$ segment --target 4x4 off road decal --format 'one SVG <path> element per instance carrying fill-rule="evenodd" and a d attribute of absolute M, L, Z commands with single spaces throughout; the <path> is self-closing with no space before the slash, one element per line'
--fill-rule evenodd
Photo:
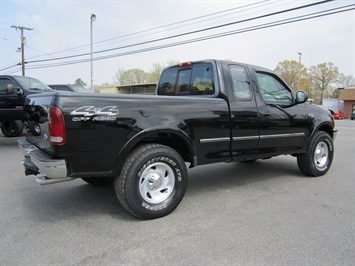
<path fill-rule="evenodd" d="M 73 117 L 72 121 L 86 121 L 90 120 L 95 121 L 113 121 L 117 118 L 115 116 L 119 114 L 119 111 L 116 106 L 94 107 L 96 106 L 83 106 L 71 112 L 71 115 L 76 117 Z"/>

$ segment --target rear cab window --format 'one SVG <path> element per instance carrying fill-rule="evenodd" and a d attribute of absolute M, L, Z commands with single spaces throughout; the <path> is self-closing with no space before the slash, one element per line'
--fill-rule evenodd
<path fill-rule="evenodd" d="M 159 82 L 158 89 L 158 95 L 174 95 L 179 96 L 202 95 L 215 95 L 215 85 L 213 79 L 214 76 L 212 64 L 210 63 L 195 63 L 193 64 L 189 64 L 182 66 L 177 66 L 166 69 L 162 74 Z"/>

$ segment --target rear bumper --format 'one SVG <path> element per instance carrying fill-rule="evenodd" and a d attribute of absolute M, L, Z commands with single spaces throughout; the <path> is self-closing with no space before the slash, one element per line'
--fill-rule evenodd
<path fill-rule="evenodd" d="M 67 167 L 65 159 L 53 159 L 46 153 L 38 148 L 27 140 L 25 139 L 19 139 L 18 142 L 19 147 L 22 151 L 24 156 L 23 164 L 25 168 L 25 175 L 35 175 L 39 174 L 43 176 L 36 179 L 41 185 L 62 182 L 71 180 L 73 179 L 67 176 Z"/>

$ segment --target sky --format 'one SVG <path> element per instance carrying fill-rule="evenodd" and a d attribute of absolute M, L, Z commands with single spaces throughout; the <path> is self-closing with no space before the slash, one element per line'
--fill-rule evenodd
<path fill-rule="evenodd" d="M 331 62 L 338 67 L 340 72 L 355 77 L 355 19 L 354 0 L 341 0 L 325 2 L 318 0 L 309 1 L 273 0 L 198 0 L 159 0 L 104 0 L 100 1 L 82 0 L 0 0 L 0 74 L 21 75 L 21 52 L 17 52 L 21 44 L 21 31 L 11 26 L 31 28 L 23 31 L 26 41 L 24 47 L 25 63 L 25 75 L 37 78 L 48 84 L 73 84 L 79 77 L 89 86 L 91 82 L 91 32 L 93 39 L 93 81 L 94 85 L 111 84 L 117 81 L 116 74 L 120 70 L 128 70 L 134 68 L 151 71 L 154 63 L 166 64 L 172 60 L 181 62 L 208 59 L 225 59 L 262 66 L 274 70 L 278 63 L 284 60 L 294 60 L 299 61 L 308 68 L 321 63 Z M 286 24 L 285 22 L 316 15 L 344 10 L 348 8 L 353 10 Z M 299 8 L 311 4 L 318 4 L 314 6 Z M 90 19 L 92 14 L 96 16 L 95 20 Z M 285 24 L 275 26 L 276 22 Z"/>

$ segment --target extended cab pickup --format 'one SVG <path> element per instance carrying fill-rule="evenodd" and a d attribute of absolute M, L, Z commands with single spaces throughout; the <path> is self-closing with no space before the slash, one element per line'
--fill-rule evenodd
<path fill-rule="evenodd" d="M 227 61 L 207 60 L 196 62 L 189 62 L 166 68 L 161 75 L 155 95 L 104 95 L 65 93 L 61 92 L 40 94 L 27 97 L 24 109 L 30 117 L 44 126 L 42 138 L 28 137 L 18 142 L 24 153 L 25 174 L 41 175 L 37 180 L 40 184 L 48 184 L 81 178 L 92 185 L 114 184 L 117 196 L 123 207 L 137 217 L 148 219 L 160 217 L 166 215 L 175 209 L 183 198 L 187 185 L 188 176 L 187 167 L 220 162 L 243 161 L 251 161 L 287 154 L 295 156 L 300 170 L 307 176 L 318 176 L 326 174 L 332 163 L 334 152 L 334 140 L 336 133 L 333 118 L 326 109 L 307 103 L 307 94 L 301 91 L 294 93 L 281 78 L 271 71 L 260 67 Z"/>

